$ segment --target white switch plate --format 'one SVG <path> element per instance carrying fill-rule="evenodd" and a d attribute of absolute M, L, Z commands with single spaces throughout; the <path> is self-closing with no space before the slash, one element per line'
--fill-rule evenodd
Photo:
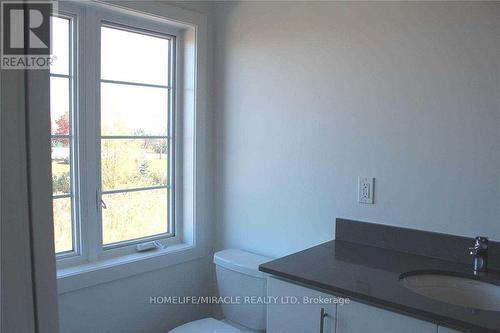
<path fill-rule="evenodd" d="M 358 202 L 361 203 L 370 204 L 374 204 L 374 183 L 375 179 L 370 177 L 358 177 Z"/>

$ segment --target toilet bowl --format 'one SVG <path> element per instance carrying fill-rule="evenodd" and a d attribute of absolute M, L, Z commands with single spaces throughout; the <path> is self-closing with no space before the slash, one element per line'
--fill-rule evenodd
<path fill-rule="evenodd" d="M 168 333 L 257 333 L 262 331 L 253 330 L 234 323 L 227 320 L 219 320 L 212 318 L 206 318 L 198 320 L 187 323 L 172 330 Z"/>
<path fill-rule="evenodd" d="M 220 297 L 231 301 L 222 303 L 222 308 L 225 319 L 219 320 L 212 318 L 206 318 L 190 322 L 173 329 L 168 333 L 255 333 L 265 331 L 266 323 L 266 305 L 262 302 L 255 302 L 255 299 L 260 297 L 262 300 L 266 295 L 266 275 L 258 270 L 259 265 L 271 260 L 270 258 L 235 249 L 229 249 L 214 253 L 214 262 L 216 266 L 217 285 Z"/>

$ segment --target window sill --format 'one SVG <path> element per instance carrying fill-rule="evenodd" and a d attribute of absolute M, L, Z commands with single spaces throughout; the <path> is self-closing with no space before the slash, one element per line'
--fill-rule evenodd
<path fill-rule="evenodd" d="M 84 263 L 70 267 L 58 269 L 57 274 L 58 294 L 62 294 L 76 290 L 132 276 L 178 264 L 203 257 L 203 252 L 198 248 L 190 244 L 182 243 L 157 250 L 149 252 L 135 253 L 114 258 L 102 260 L 90 263 Z"/>

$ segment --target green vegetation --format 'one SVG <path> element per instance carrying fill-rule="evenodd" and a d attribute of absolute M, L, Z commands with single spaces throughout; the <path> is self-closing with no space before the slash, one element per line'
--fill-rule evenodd
<path fill-rule="evenodd" d="M 147 187 L 167 184 L 168 155 L 167 150 L 167 141 L 158 139 L 101 139 L 101 178 L 103 191 Z M 151 190 L 110 194 L 103 194 L 102 198 L 106 205 L 106 209 L 102 209 L 103 239 L 104 244 L 167 232 L 168 206 L 168 191 L 164 189 Z M 71 173 L 69 161 L 69 142 L 63 141 L 68 139 L 53 139 L 52 177 L 54 194 L 69 194 L 71 186 Z M 55 198 L 53 202 L 55 241 L 56 252 L 72 250 L 71 198 Z M 144 135 L 143 131 L 137 135 Z"/>
<path fill-rule="evenodd" d="M 168 213 L 167 203 L 168 193 L 166 189 L 159 189 L 140 192 L 129 192 L 114 194 L 104 195 L 103 198 L 108 208 L 103 210 L 103 240 L 104 244 L 167 232 L 167 224 L 166 224 Z"/>
<path fill-rule="evenodd" d="M 69 193 L 71 184 L 70 181 L 70 177 L 69 172 L 64 172 L 59 174 L 55 174 L 52 178 L 53 188 L 53 193 Z"/>
<path fill-rule="evenodd" d="M 68 251 L 72 249 L 72 240 L 71 233 L 72 235 L 71 220 L 71 203 L 70 198 L 59 198 L 53 200 L 54 227 L 54 231 L 55 243 L 56 252 Z"/>
<path fill-rule="evenodd" d="M 101 141 L 101 162 L 102 174 L 101 174 L 103 190 L 114 189 L 135 188 L 139 187 L 165 185 L 167 180 L 167 156 L 159 152 L 155 152 L 155 147 L 158 143 L 143 139 L 106 139 Z"/>

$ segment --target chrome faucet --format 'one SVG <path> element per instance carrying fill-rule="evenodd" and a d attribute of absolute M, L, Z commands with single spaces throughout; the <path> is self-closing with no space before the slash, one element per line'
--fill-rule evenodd
<path fill-rule="evenodd" d="M 488 239 L 485 237 L 476 237 L 473 247 L 469 248 L 470 253 L 473 257 L 473 267 L 474 273 L 480 272 L 484 272 L 487 270 L 488 256 Z"/>

